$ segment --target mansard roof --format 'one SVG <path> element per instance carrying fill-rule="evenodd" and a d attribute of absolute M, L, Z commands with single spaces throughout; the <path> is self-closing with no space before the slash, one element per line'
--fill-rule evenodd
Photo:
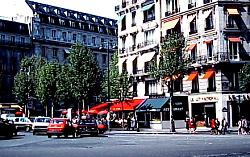
<path fill-rule="evenodd" d="M 117 28 L 116 20 L 100 16 L 90 14 L 76 11 L 68 9 L 62 8 L 55 6 L 50 5 L 36 2 L 28 0 L 26 0 L 26 2 L 32 10 L 34 15 L 35 13 L 40 14 L 41 14 L 49 16 L 53 16 L 64 19 L 73 20 L 82 22 L 86 22 L 95 24 L 107 26 L 115 28 Z"/>
<path fill-rule="evenodd" d="M 28 24 L 16 22 L 15 21 L 11 21 L 0 19 L 0 32 L 4 32 L 16 34 L 27 35 L 29 35 L 29 31 Z"/>

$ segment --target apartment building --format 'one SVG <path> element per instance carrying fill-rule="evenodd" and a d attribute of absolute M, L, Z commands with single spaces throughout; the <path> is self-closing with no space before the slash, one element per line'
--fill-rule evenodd
<path fill-rule="evenodd" d="M 187 0 L 185 4 L 180 0 L 157 0 L 152 2 L 151 0 L 135 1 L 131 1 L 122 1 L 122 5 L 116 7 L 117 14 L 121 17 L 118 26 L 118 46 L 120 50 L 119 66 L 121 71 L 126 70 L 136 78 L 135 85 L 131 90 L 137 92 L 137 96 L 142 97 L 148 95 L 161 95 L 162 92 L 167 98 L 168 96 L 166 85 L 162 84 L 162 81 L 151 78 L 147 74 L 146 68 L 148 59 L 155 59 L 158 61 L 158 55 L 160 51 L 161 38 L 163 38 L 168 34 L 176 32 L 183 32 L 186 42 L 186 47 L 182 50 L 188 57 L 188 71 L 174 81 L 174 97 L 179 96 L 188 96 L 188 105 L 186 114 L 190 117 L 195 117 L 199 124 L 208 126 L 211 119 L 216 118 L 220 119 L 225 118 L 233 127 L 241 117 L 244 116 L 250 119 L 249 113 L 250 109 L 249 103 L 250 99 L 250 93 L 242 93 L 239 88 L 239 74 L 244 63 L 249 62 L 250 48 L 249 40 L 250 36 L 250 2 L 247 0 Z M 157 42 L 155 47 L 146 44 L 145 48 L 141 49 L 137 46 L 131 48 L 132 54 L 129 48 L 130 43 L 139 45 L 139 40 L 144 40 L 147 36 L 143 28 L 145 26 L 152 26 L 151 22 L 156 24 L 154 34 Z M 144 23 L 144 19 L 147 14 L 144 10 L 144 5 L 151 2 L 152 6 L 145 8 L 145 10 L 154 7 L 155 11 L 155 20 Z M 133 15 L 136 15 L 136 25 L 138 29 L 132 28 Z M 143 55 L 147 52 L 155 52 L 152 58 L 148 56 L 144 58 Z M 136 34 L 139 39 L 134 40 L 132 34 Z M 164 112 L 161 112 L 161 121 L 164 117 Z M 135 64 L 138 68 L 133 69 Z M 146 81 L 150 82 L 148 87 Z M 136 9 L 136 13 L 132 12 Z M 132 43 L 136 40 L 136 44 Z M 131 58 L 133 62 L 131 65 Z"/>
<path fill-rule="evenodd" d="M 78 42 L 83 44 L 93 50 L 93 54 L 97 61 L 101 69 L 106 69 L 108 64 L 108 53 L 111 57 L 111 55 L 114 51 L 113 47 L 117 45 L 117 29 L 116 20 L 94 15 L 76 11 L 58 7 L 26 0 L 26 2 L 33 12 L 33 16 L 31 25 L 32 27 L 32 37 L 34 48 L 34 53 L 39 56 L 45 57 L 46 59 L 50 61 L 54 60 L 63 63 L 67 57 L 70 52 L 69 49 L 71 45 Z"/>
<path fill-rule="evenodd" d="M 32 45 L 31 40 L 29 35 L 29 31 L 28 24 L 16 22 L 11 20 L 0 19 L 0 102 L 15 102 L 15 98 L 12 92 L 14 81 L 14 77 L 18 71 L 21 59 L 25 57 L 26 56 L 31 56 Z"/>
<path fill-rule="evenodd" d="M 246 116 L 249 120 L 250 116 L 249 113 L 250 109 L 249 104 L 250 93 L 240 93 L 239 84 L 239 74 L 243 64 L 249 61 L 250 49 L 249 41 L 250 33 L 250 14 L 249 12 L 250 2 L 246 0 L 239 0 L 235 1 L 227 0 L 189 0 L 188 3 L 181 3 L 181 1 L 175 0 L 169 1 L 163 0 L 162 4 L 162 26 L 161 30 L 163 36 L 179 29 L 183 32 L 186 40 L 187 46 L 184 51 L 189 57 L 188 73 L 182 78 L 182 87 L 181 92 L 188 93 L 189 111 L 190 117 L 195 117 L 199 121 L 204 121 L 207 125 L 212 118 L 219 118 L 219 120 L 225 117 L 231 126 L 236 124 L 240 117 L 241 116 Z"/>
<path fill-rule="evenodd" d="M 133 85 L 132 89 L 134 97 L 141 97 L 148 96 L 153 93 L 156 94 L 158 90 L 162 90 L 157 85 L 156 79 L 150 77 L 148 73 L 150 67 L 156 59 L 159 52 L 160 42 L 160 3 L 153 0 L 141 1 L 143 0 L 131 0 L 129 1 L 123 1 L 120 5 L 116 6 L 115 10 L 119 17 L 118 22 L 118 37 L 119 59 L 119 71 L 122 72 L 127 71 L 129 75 L 133 78 Z"/>

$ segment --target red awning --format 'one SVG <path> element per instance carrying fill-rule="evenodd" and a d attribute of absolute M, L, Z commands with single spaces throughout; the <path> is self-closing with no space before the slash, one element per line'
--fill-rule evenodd
<path fill-rule="evenodd" d="M 109 112 L 107 110 L 103 110 L 103 111 L 98 112 L 98 115 L 105 115 Z"/>
<path fill-rule="evenodd" d="M 186 47 L 186 51 L 192 51 L 193 49 L 196 45 L 197 44 L 192 44 Z"/>
<path fill-rule="evenodd" d="M 204 77 L 201 79 L 208 79 L 214 75 L 215 71 L 211 70 L 207 70 L 209 71 L 206 71 Z"/>
<path fill-rule="evenodd" d="M 99 110 L 99 111 L 107 109 L 108 105 L 107 103 L 103 103 L 99 104 L 89 109 L 92 110 Z"/>
<path fill-rule="evenodd" d="M 188 77 L 187 81 L 192 81 L 198 76 L 198 72 L 197 71 L 193 71 Z"/>
<path fill-rule="evenodd" d="M 238 37 L 230 37 L 227 39 L 231 42 L 241 42 L 241 39 Z"/>
<path fill-rule="evenodd" d="M 113 111 L 121 111 L 125 110 L 129 111 L 133 111 L 136 107 L 137 106 L 145 99 L 134 99 L 132 100 L 125 100 L 121 102 L 114 102 L 112 106 L 111 104 L 110 110 Z"/>

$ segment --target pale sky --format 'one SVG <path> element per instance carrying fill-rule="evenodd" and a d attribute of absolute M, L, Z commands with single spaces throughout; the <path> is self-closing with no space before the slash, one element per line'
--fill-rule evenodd
<path fill-rule="evenodd" d="M 116 19 L 117 17 L 114 10 L 115 10 L 114 7 L 119 4 L 120 0 L 31 0 L 36 2 L 48 4 L 60 7 L 78 11 L 92 14 L 105 17 Z M 32 14 L 31 10 L 25 2 L 25 0 L 0 0 L 0 16 L 10 17 L 14 17 L 18 14 L 22 15 L 31 16 Z"/>

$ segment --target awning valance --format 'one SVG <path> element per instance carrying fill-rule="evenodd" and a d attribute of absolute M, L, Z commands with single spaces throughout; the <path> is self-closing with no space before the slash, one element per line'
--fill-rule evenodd
<path fill-rule="evenodd" d="M 169 97 L 165 98 L 161 98 L 151 99 L 147 99 L 136 108 L 137 111 L 146 111 L 157 110 L 161 110 L 165 104 L 169 101 Z"/>
<path fill-rule="evenodd" d="M 136 107 L 144 101 L 144 99 L 134 99 L 132 100 L 126 100 L 117 102 L 113 102 L 113 103 L 110 108 L 111 111 L 122 111 L 126 110 L 127 111 L 131 111 L 135 110 Z"/>
<path fill-rule="evenodd" d="M 192 51 L 193 49 L 196 45 L 197 44 L 190 44 L 190 45 L 186 47 L 186 51 Z"/>
<path fill-rule="evenodd" d="M 175 19 L 170 21 L 164 22 L 163 20 L 162 25 L 162 29 L 166 30 L 174 28 L 179 21 L 179 17 L 178 19 Z"/>
<path fill-rule="evenodd" d="M 133 62 L 134 61 L 136 57 L 139 57 L 136 55 L 132 55 L 134 56 L 129 56 L 128 58 L 128 62 Z"/>
<path fill-rule="evenodd" d="M 201 79 L 208 79 L 212 77 L 213 75 L 214 77 L 215 71 L 211 70 L 207 70 L 209 71 L 206 71 L 204 77 Z"/>
<path fill-rule="evenodd" d="M 154 56 L 155 56 L 155 52 L 146 52 L 148 53 L 144 53 L 140 58 L 141 61 L 143 62 L 147 62 L 151 61 Z"/>
<path fill-rule="evenodd" d="M 227 10 L 230 16 L 231 15 L 239 15 L 239 13 L 237 9 L 227 9 Z"/>
<path fill-rule="evenodd" d="M 150 4 L 148 5 L 147 5 L 141 8 L 141 11 L 145 11 L 153 7 L 154 4 Z"/>
<path fill-rule="evenodd" d="M 231 42 L 241 42 L 241 39 L 238 37 L 230 37 L 227 39 Z"/>
<path fill-rule="evenodd" d="M 204 12 L 204 17 L 207 18 L 212 12 L 212 10 L 209 10 Z"/>
<path fill-rule="evenodd" d="M 198 72 L 196 71 L 195 71 L 191 72 L 191 73 L 188 77 L 187 81 L 192 81 L 198 76 Z"/>
<path fill-rule="evenodd" d="M 118 63 L 120 65 L 122 65 L 126 60 L 126 58 L 119 58 Z"/>
<path fill-rule="evenodd" d="M 194 14 L 189 16 L 188 17 L 188 21 L 189 23 L 193 21 L 196 17 L 196 14 Z"/>
<path fill-rule="evenodd" d="M 205 40 L 202 42 L 208 44 L 212 43 L 212 40 Z"/>

